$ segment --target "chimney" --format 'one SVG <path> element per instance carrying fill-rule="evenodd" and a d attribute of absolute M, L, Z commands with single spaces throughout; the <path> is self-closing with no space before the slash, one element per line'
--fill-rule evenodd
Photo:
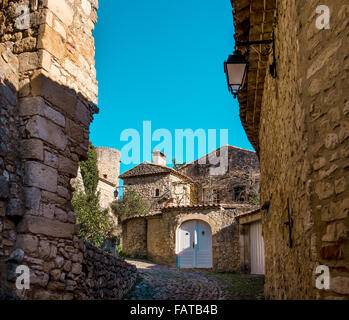
<path fill-rule="evenodd" d="M 152 160 L 153 164 L 162 165 L 162 166 L 166 166 L 166 155 L 158 150 L 154 149 L 152 153 Z"/>

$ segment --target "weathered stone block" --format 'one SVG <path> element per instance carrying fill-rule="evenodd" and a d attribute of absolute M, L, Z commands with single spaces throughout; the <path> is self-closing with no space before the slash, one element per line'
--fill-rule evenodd
<path fill-rule="evenodd" d="M 58 20 L 54 20 L 53 23 L 53 28 L 56 32 L 60 34 L 63 39 L 66 39 L 66 31 L 64 27 Z"/>
<path fill-rule="evenodd" d="M 319 71 L 327 64 L 330 62 L 329 60 L 338 50 L 342 45 L 342 39 L 340 39 L 334 44 L 333 44 L 323 51 L 321 53 L 315 60 L 308 69 L 307 72 L 307 79 L 308 79 Z"/>
<path fill-rule="evenodd" d="M 331 278 L 330 283 L 330 289 L 339 294 L 349 294 L 349 278 L 347 277 L 334 277 L 336 278 Z"/>
<path fill-rule="evenodd" d="M 76 222 L 76 218 L 74 212 L 70 211 L 68 214 L 67 218 L 69 223 L 71 223 L 75 224 Z"/>
<path fill-rule="evenodd" d="M 60 197 L 67 199 L 69 199 L 69 193 L 67 188 L 66 187 L 58 186 L 57 192 Z"/>
<path fill-rule="evenodd" d="M 347 237 L 348 230 L 344 224 L 342 223 L 333 223 L 329 225 L 328 225 L 326 230 L 326 234 L 322 237 L 322 241 L 330 242 L 334 242 L 342 239 L 346 239 Z"/>
<path fill-rule="evenodd" d="M 75 178 L 77 175 L 78 167 L 78 163 L 75 162 L 70 159 L 67 158 L 62 156 L 59 156 L 59 172 L 66 174 L 68 174 L 70 177 Z"/>
<path fill-rule="evenodd" d="M 13 53 L 18 54 L 25 52 L 30 52 L 35 51 L 37 43 L 37 39 L 33 37 L 30 36 L 15 42 L 13 48 Z"/>
<path fill-rule="evenodd" d="M 47 204 L 41 204 L 41 215 L 49 219 L 53 219 L 55 210 L 55 204 L 49 203 Z"/>
<path fill-rule="evenodd" d="M 6 215 L 12 217 L 19 217 L 23 216 L 25 212 L 23 206 L 23 204 L 21 200 L 16 198 L 11 198 L 7 206 L 7 208 Z"/>
<path fill-rule="evenodd" d="M 57 155 L 54 154 L 50 152 L 46 151 L 45 150 L 44 157 L 45 161 L 44 159 L 45 164 L 52 167 L 56 169 L 58 168 L 58 159 Z"/>
<path fill-rule="evenodd" d="M 60 256 L 57 256 L 55 260 L 55 265 L 56 263 L 57 268 L 62 268 L 62 267 L 64 264 L 64 258 Z"/>
<path fill-rule="evenodd" d="M 43 287 L 46 287 L 48 283 L 49 279 L 49 275 L 47 273 L 41 272 L 31 272 L 30 277 L 30 281 L 31 285 L 35 285 Z"/>
<path fill-rule="evenodd" d="M 67 123 L 66 131 L 70 138 L 74 140 L 79 143 L 82 143 L 84 140 L 84 129 L 82 126 L 71 120 L 68 120 Z"/>
<path fill-rule="evenodd" d="M 72 269 L 71 271 L 72 273 L 77 275 L 81 274 L 82 270 L 82 265 L 79 263 L 73 263 L 72 265 Z"/>
<path fill-rule="evenodd" d="M 64 291 L 65 287 L 65 284 L 61 282 L 55 281 L 54 282 L 50 282 L 47 287 L 47 289 L 53 292 L 58 291 Z"/>
<path fill-rule="evenodd" d="M 22 249 L 25 253 L 31 255 L 36 254 L 38 247 L 38 238 L 35 236 L 27 234 L 18 234 L 17 237 L 16 245 L 17 247 Z"/>
<path fill-rule="evenodd" d="M 67 213 L 61 209 L 60 208 L 56 208 L 55 213 L 56 219 L 62 222 L 67 222 Z"/>
<path fill-rule="evenodd" d="M 74 225 L 60 222 L 49 219 L 43 217 L 29 216 L 25 216 L 19 224 L 17 228 L 18 232 L 29 232 L 35 234 L 42 234 L 48 236 L 54 237 L 71 239 L 74 233 Z"/>
<path fill-rule="evenodd" d="M 330 197 L 334 194 L 334 187 L 331 183 L 322 181 L 320 182 L 318 182 L 315 187 L 315 191 L 320 200 L 325 199 L 326 199 Z"/>
<path fill-rule="evenodd" d="M 44 110 L 43 109 L 43 114 L 44 116 L 52 121 L 62 127 L 65 127 L 65 117 L 60 113 L 50 107 L 46 106 Z"/>
<path fill-rule="evenodd" d="M 91 14 L 91 10 L 92 10 L 91 4 L 89 0 L 81 0 L 81 6 L 85 14 L 88 16 Z"/>
<path fill-rule="evenodd" d="M 90 112 L 86 106 L 79 100 L 78 101 L 76 107 L 76 111 L 75 118 L 87 127 L 89 126 L 90 122 Z"/>
<path fill-rule="evenodd" d="M 46 290 L 42 290 L 44 291 L 35 291 L 34 298 L 34 300 L 57 300 L 61 299 L 61 295 L 57 293 L 50 292 Z"/>
<path fill-rule="evenodd" d="M 37 52 L 26 52 L 24 53 L 23 53 L 18 56 L 19 60 L 19 70 L 20 72 L 24 72 L 36 69 L 41 65 L 39 65 L 40 61 L 39 56 Z"/>
<path fill-rule="evenodd" d="M 17 97 L 13 91 L 7 86 L 3 85 L 0 86 L 0 91 L 2 96 L 7 99 L 8 102 L 12 105 L 16 105 L 17 103 Z"/>
<path fill-rule="evenodd" d="M 27 116 L 38 115 L 40 114 L 40 110 L 43 109 L 44 101 L 41 97 L 25 97 L 21 99 L 20 98 L 19 109 L 20 116 Z"/>
<path fill-rule="evenodd" d="M 39 257 L 43 259 L 47 259 L 50 255 L 51 250 L 50 249 L 50 243 L 47 241 L 42 241 L 44 240 L 40 241 L 39 252 Z"/>
<path fill-rule="evenodd" d="M 321 248 L 321 256 L 323 259 L 330 260 L 335 259 L 333 260 L 338 260 L 343 259 L 343 251 L 340 245 L 332 245 L 328 246 L 325 246 Z"/>
<path fill-rule="evenodd" d="M 42 74 L 36 74 L 31 81 L 32 93 L 35 96 L 42 96 L 55 106 L 58 107 L 61 112 L 66 114 L 73 118 L 75 114 L 75 108 L 77 99 L 76 94 L 73 89 L 69 89 L 49 79 Z"/>
<path fill-rule="evenodd" d="M 345 178 L 343 177 L 335 181 L 335 190 L 336 194 L 339 194 L 345 191 L 347 187 L 347 183 Z"/>
<path fill-rule="evenodd" d="M 5 199 L 7 199 L 9 195 L 9 186 L 8 179 L 5 178 L 7 177 L 1 176 L 0 177 L 0 198 Z"/>
<path fill-rule="evenodd" d="M 67 138 L 62 128 L 58 126 L 54 123 L 40 116 L 33 116 L 28 122 L 26 126 L 26 130 L 27 130 L 31 137 L 39 138 L 51 144 L 59 149 L 64 150 L 67 144 Z"/>
<path fill-rule="evenodd" d="M 55 0 L 46 0 L 46 6 L 67 26 L 69 26 L 73 23 L 74 13 L 74 12 L 70 5 L 65 0 L 61 0 L 58 2 Z"/>
<path fill-rule="evenodd" d="M 72 264 L 72 262 L 68 260 L 69 261 L 66 261 L 63 267 L 63 270 L 67 272 L 70 272 Z"/>
<path fill-rule="evenodd" d="M 22 158 L 27 159 L 29 159 L 43 161 L 43 143 L 41 140 L 35 139 L 29 139 L 27 140 L 22 140 L 21 149 L 21 154 Z"/>
<path fill-rule="evenodd" d="M 61 271 L 59 269 L 55 269 L 51 271 L 50 274 L 51 275 L 53 280 L 55 281 L 59 281 L 61 275 Z"/>
<path fill-rule="evenodd" d="M 38 43 L 38 49 L 45 49 L 59 60 L 63 59 L 63 58 L 65 54 L 65 48 L 63 40 L 60 35 L 59 33 L 58 33 L 49 26 L 46 24 L 40 26 L 39 32 Z"/>
<path fill-rule="evenodd" d="M 29 161 L 25 165 L 25 172 L 24 181 L 25 185 L 32 187 L 36 187 L 42 189 L 52 192 L 57 192 L 57 181 L 58 177 L 57 174 L 57 170 L 47 166 L 41 163 Z"/>

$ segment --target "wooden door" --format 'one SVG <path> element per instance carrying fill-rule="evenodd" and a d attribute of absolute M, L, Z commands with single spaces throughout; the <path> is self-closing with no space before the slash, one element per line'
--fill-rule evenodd
<path fill-rule="evenodd" d="M 264 243 L 262 235 L 262 226 L 261 222 L 255 222 L 250 225 L 250 241 L 251 263 L 251 274 L 264 274 Z"/>

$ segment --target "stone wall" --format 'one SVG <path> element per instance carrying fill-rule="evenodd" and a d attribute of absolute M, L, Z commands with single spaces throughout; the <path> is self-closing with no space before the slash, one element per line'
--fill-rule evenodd
<path fill-rule="evenodd" d="M 7 46 L 0 44 L 0 138 L 0 236 L 0 282 L 5 286 L 10 286 L 7 282 L 5 260 L 10 254 L 15 246 L 16 242 L 16 216 L 23 214 L 23 203 L 22 166 L 18 146 L 20 140 L 19 129 L 19 113 L 17 103 L 18 79 L 18 59 Z"/>
<path fill-rule="evenodd" d="M 142 254 L 152 261 L 161 264 L 176 266 L 177 257 L 176 254 L 176 232 L 179 226 L 184 222 L 190 220 L 202 220 L 206 222 L 210 225 L 212 232 L 212 246 L 213 270 L 236 271 L 240 271 L 239 234 L 239 227 L 236 221 L 236 212 L 231 210 L 226 210 L 219 208 L 187 208 L 173 208 L 163 209 L 163 214 L 149 217 L 125 220 L 123 231 L 127 229 L 126 237 L 123 232 L 123 239 L 122 243 L 124 252 L 132 255 L 131 248 L 137 244 L 142 244 Z"/>
<path fill-rule="evenodd" d="M 127 263 L 120 259 L 106 253 L 100 249 L 90 245 L 86 244 L 84 255 L 84 262 L 82 268 L 83 278 L 84 280 L 82 286 L 84 299 L 102 300 L 121 299 L 135 284 L 137 276 L 137 271 L 136 267 Z"/>
<path fill-rule="evenodd" d="M 199 205 L 202 201 L 210 203 L 210 194 L 214 190 L 219 192 L 219 202 L 223 204 L 237 204 L 243 202 L 248 203 L 250 196 L 254 196 L 258 189 L 259 177 L 259 165 L 258 158 L 255 152 L 230 146 L 224 146 L 216 151 L 205 156 L 183 167 L 179 171 L 194 180 L 196 184 L 194 201 Z M 227 163 L 226 170 L 223 170 L 221 174 L 212 174 L 210 170 L 218 165 L 211 165 L 216 162 L 211 158 L 220 156 L 220 151 L 223 157 L 227 156 Z"/>
<path fill-rule="evenodd" d="M 122 222 L 122 238 L 121 240 L 122 250 L 124 253 L 133 257 L 147 257 L 147 223 L 146 218 L 133 218 Z"/>
<path fill-rule="evenodd" d="M 190 203 L 190 198 L 191 184 L 171 174 L 158 174 L 156 175 L 152 175 L 137 177 L 124 178 L 124 192 L 130 190 L 134 191 L 145 200 L 149 203 L 150 208 L 150 212 L 158 210 L 169 204 L 168 200 L 173 199 L 171 203 L 178 205 L 186 205 Z M 156 196 L 156 189 L 159 189 L 159 196 Z"/>
<path fill-rule="evenodd" d="M 269 204 L 269 209 L 263 211 L 263 234 L 265 242 L 266 274 L 265 294 L 270 299 L 343 299 L 349 297 L 349 216 L 348 160 L 349 150 L 349 84 L 347 80 L 349 76 L 348 34 L 349 30 L 349 7 L 347 1 L 322 1 L 312 0 L 307 2 L 279 0 L 278 23 L 276 30 L 276 52 L 278 78 L 272 79 L 268 74 L 266 78 L 261 115 L 259 136 L 261 172 L 261 204 Z M 316 290 L 315 285 L 315 268 L 319 265 L 330 266 L 330 290 Z M 318 30 L 314 24 L 318 15 L 314 12 L 319 4 L 326 5 L 330 8 L 331 17 L 330 30 Z M 288 220 L 288 210 L 294 222 L 292 233 L 293 247 L 289 247 L 289 232 L 284 223 Z"/>
<path fill-rule="evenodd" d="M 0 100 L 1 106 L 0 177 L 0 264 L 1 272 L 0 285 L 14 290 L 15 268 L 22 263 L 30 268 L 30 290 L 15 290 L 21 299 L 83 299 L 84 295 L 82 290 L 85 279 L 83 268 L 92 265 L 91 254 L 85 252 L 85 245 L 77 236 L 79 230 L 71 204 L 72 190 L 70 181 L 77 176 L 78 162 L 86 159 L 89 140 L 89 126 L 97 110 L 97 86 L 94 62 L 94 41 L 92 33 L 96 20 L 97 0 L 34 0 L 4 1 L 0 2 L 0 39 L 5 45 L 0 45 L 0 75 L 1 81 Z M 91 277 L 104 277 L 101 267 L 116 274 L 106 274 L 114 280 L 118 278 L 122 287 L 115 293 L 108 293 L 104 284 L 100 285 L 106 297 L 118 298 L 130 281 L 122 278 L 125 273 L 117 271 L 120 260 L 99 255 L 102 260 L 95 265 L 96 274 Z M 92 293 L 90 289 L 88 297 L 102 297 L 101 293 Z M 29 12 L 28 16 L 22 16 L 23 10 Z"/>

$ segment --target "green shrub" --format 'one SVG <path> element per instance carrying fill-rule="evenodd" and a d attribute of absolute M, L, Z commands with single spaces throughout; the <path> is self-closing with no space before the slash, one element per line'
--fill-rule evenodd
<path fill-rule="evenodd" d="M 114 213 L 118 218 L 122 218 L 134 216 L 142 216 L 146 215 L 149 211 L 149 204 L 144 200 L 133 190 L 128 190 L 124 195 L 122 199 L 116 200 L 112 203 L 112 209 Z"/>

